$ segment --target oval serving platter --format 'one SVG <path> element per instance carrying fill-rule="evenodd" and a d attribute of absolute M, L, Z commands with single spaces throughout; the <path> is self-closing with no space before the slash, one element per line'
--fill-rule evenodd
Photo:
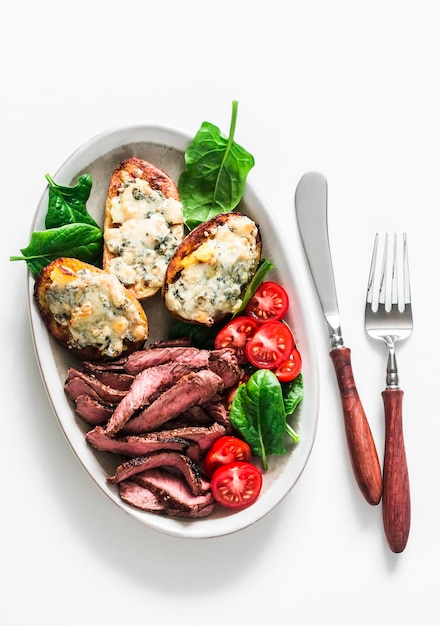
<path fill-rule="evenodd" d="M 78 362 L 50 336 L 39 314 L 33 295 L 34 278 L 28 273 L 28 300 L 34 345 L 44 385 L 61 429 L 82 466 L 100 489 L 121 509 L 146 526 L 169 535 L 185 538 L 210 538 L 229 534 L 245 528 L 267 515 L 291 490 L 304 470 L 313 447 L 318 417 L 318 373 L 312 331 L 309 324 L 301 288 L 291 258 L 286 252 L 266 207 L 250 183 L 247 181 L 245 194 L 238 208 L 259 223 L 263 244 L 263 256 L 271 261 L 275 267 L 270 274 L 271 279 L 281 282 L 289 294 L 291 305 L 287 320 L 293 331 L 303 359 L 304 397 L 294 414 L 296 428 L 300 434 L 300 443 L 296 445 L 286 443 L 287 454 L 269 457 L 269 470 L 264 474 L 263 489 L 257 502 L 246 510 L 231 512 L 218 506 L 209 517 L 193 520 L 177 519 L 143 511 L 127 505 L 120 499 L 117 486 L 109 484 L 105 479 L 114 472 L 121 459 L 116 455 L 96 451 L 85 441 L 85 434 L 90 427 L 74 413 L 72 404 L 64 393 L 64 383 L 68 367 L 78 366 Z M 87 205 L 88 211 L 102 225 L 104 204 L 111 173 L 118 163 L 129 156 L 137 156 L 151 162 L 166 172 L 176 183 L 184 166 L 184 154 L 191 138 L 173 129 L 151 126 L 134 126 L 109 130 L 96 136 L 75 151 L 53 176 L 56 184 L 75 185 L 78 175 L 88 172 L 94 181 Z M 158 295 L 144 304 L 149 321 L 150 331 L 149 341 L 165 339 L 173 321 Z M 48 205 L 48 190 L 46 189 L 37 207 L 31 231 L 44 229 L 44 220 Z"/>

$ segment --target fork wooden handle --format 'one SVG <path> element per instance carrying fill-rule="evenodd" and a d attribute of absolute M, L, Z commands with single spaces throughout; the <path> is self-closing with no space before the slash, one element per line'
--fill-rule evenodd
<path fill-rule="evenodd" d="M 380 502 L 382 491 L 382 476 L 381 469 L 376 448 L 364 410 L 358 394 L 352 370 L 350 348 L 340 347 L 331 350 L 330 355 L 333 362 L 339 387 L 342 404 L 347 442 L 353 471 L 357 482 L 362 493 L 369 504 L 376 505 Z"/>
<path fill-rule="evenodd" d="M 407 462 L 404 442 L 402 422 L 402 413 L 403 391 L 399 389 L 386 389 L 382 394 L 385 413 L 385 445 L 383 471 L 383 499 L 382 504 L 384 528 L 388 544 L 393 552 L 399 553 L 404 550 L 407 542 L 410 528 L 411 507 L 410 500 L 410 491 Z"/>

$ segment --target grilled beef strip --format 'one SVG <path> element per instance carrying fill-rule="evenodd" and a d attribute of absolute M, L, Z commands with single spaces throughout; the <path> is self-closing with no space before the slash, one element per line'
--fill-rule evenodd
<path fill-rule="evenodd" d="M 157 451 L 138 457 L 133 458 L 123 463 L 118 466 L 114 475 L 106 479 L 111 484 L 119 483 L 124 480 L 149 469 L 169 467 L 179 472 L 185 479 L 193 495 L 199 495 L 210 490 L 210 483 L 202 477 L 201 473 L 197 465 L 187 456 L 177 452 L 171 451 Z"/>
<path fill-rule="evenodd" d="M 209 368 L 223 379 L 225 389 L 232 387 L 238 383 L 243 374 L 243 369 L 239 366 L 235 352 L 230 348 L 223 348 L 225 349 L 214 350 L 210 351 L 209 362 Z"/>
<path fill-rule="evenodd" d="M 113 413 L 114 409 L 114 406 L 104 404 L 87 394 L 80 394 L 75 400 L 75 413 L 90 425 L 101 425 L 106 423 Z"/>
<path fill-rule="evenodd" d="M 143 456 L 151 452 L 161 450 L 171 450 L 183 452 L 192 458 L 195 454 L 198 458 L 198 446 L 196 442 L 177 436 L 165 435 L 161 432 L 149 433 L 142 436 L 130 436 L 119 439 L 107 436 L 105 430 L 101 426 L 97 426 L 86 434 L 86 441 L 96 449 L 100 451 L 105 451 L 130 457 L 136 457 Z M 191 448 L 195 449 L 191 455 L 188 453 Z"/>
<path fill-rule="evenodd" d="M 196 442 L 202 453 L 207 451 L 218 438 L 226 434 L 226 430 L 223 425 L 214 422 L 210 427 L 198 426 L 186 426 L 174 429 L 160 431 L 163 436 L 176 437 L 180 437 Z"/>
<path fill-rule="evenodd" d="M 129 374 L 123 373 L 121 372 L 103 371 L 101 372 L 95 372 L 94 374 L 95 378 L 105 385 L 119 391 L 126 391 L 128 392 L 136 376 Z"/>
<path fill-rule="evenodd" d="M 134 483 L 142 489 L 148 490 L 154 494 L 158 500 L 162 501 L 166 504 L 165 511 L 168 515 L 175 517 L 203 517 L 212 512 L 214 505 L 214 498 L 210 490 L 203 494 L 199 495 L 192 494 L 185 482 L 180 477 L 162 469 L 151 469 L 140 473 L 130 479 Z"/>
<path fill-rule="evenodd" d="M 86 434 L 86 441 L 96 449 L 100 451 L 106 451 L 131 457 L 141 456 L 156 450 L 172 450 L 181 451 L 195 461 L 200 461 L 203 455 L 217 439 L 226 433 L 226 429 L 222 425 L 215 423 L 209 427 L 186 426 L 181 428 L 124 437 L 107 437 L 104 427 L 97 425 Z"/>
<path fill-rule="evenodd" d="M 150 490 L 141 486 L 130 480 L 125 480 L 119 484 L 119 495 L 124 502 L 143 510 L 157 513 L 166 511 L 166 501 L 159 498 Z"/>
<path fill-rule="evenodd" d="M 96 399 L 105 403 L 114 404 L 119 403 L 128 392 L 115 389 L 104 384 L 95 377 L 74 368 L 70 368 L 67 373 L 67 377 L 64 388 L 66 393 L 71 400 L 75 401 L 76 397 L 82 394 L 86 394 Z"/>
<path fill-rule="evenodd" d="M 93 374 L 97 374 L 107 372 L 122 373 L 126 373 L 125 366 L 128 357 L 120 357 L 120 358 L 108 361 L 90 361 L 86 360 L 82 362 L 83 369 L 88 373 Z"/>
<path fill-rule="evenodd" d="M 193 347 L 183 347 L 179 347 L 149 348 L 137 351 L 128 356 L 125 368 L 128 373 L 132 374 L 136 374 L 149 367 L 165 364 L 171 361 L 187 362 L 191 362 L 195 356 L 203 351 L 209 360 L 209 351 L 200 349 Z"/>
<path fill-rule="evenodd" d="M 223 390 L 223 380 L 210 370 L 200 370 L 183 376 L 169 389 L 165 391 L 153 402 L 138 415 L 129 420 L 125 425 L 123 429 L 124 434 L 138 434 L 156 430 L 163 424 L 179 415 L 192 406 L 219 399 L 219 395 Z"/>
<path fill-rule="evenodd" d="M 207 359 L 201 354 L 195 355 L 193 363 L 188 363 L 172 362 L 150 367 L 137 374 L 129 391 L 116 408 L 106 427 L 106 435 L 113 436 L 121 429 L 137 410 L 151 403 L 152 400 L 156 399 L 159 393 L 169 388 L 180 380 L 181 377 L 189 373 L 196 367 L 206 365 Z"/>

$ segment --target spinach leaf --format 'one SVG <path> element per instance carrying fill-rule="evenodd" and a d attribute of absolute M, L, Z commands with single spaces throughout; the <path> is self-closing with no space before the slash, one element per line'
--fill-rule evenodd
<path fill-rule="evenodd" d="M 243 196 L 247 176 L 254 163 L 254 157 L 238 144 L 234 140 L 238 106 L 238 101 L 233 101 L 230 129 L 228 139 L 222 135 L 219 128 L 208 122 L 203 122 L 200 128 L 186 150 L 185 157 L 185 169 L 179 177 L 178 188 L 183 206 L 184 220 L 187 227 L 191 230 L 199 224 L 212 218 L 221 213 L 234 210 Z"/>
<path fill-rule="evenodd" d="M 72 186 L 67 186 L 57 185 L 47 173 L 46 178 L 49 184 L 49 195 L 48 210 L 45 219 L 45 225 L 46 229 L 54 228 L 72 223 L 86 223 L 98 227 L 98 225 L 88 212 L 86 207 L 86 203 L 90 195 L 92 184 L 92 177 L 88 174 L 84 174 L 79 177 L 76 185 Z"/>
<path fill-rule="evenodd" d="M 303 375 L 300 373 L 293 381 L 281 384 L 285 408 L 287 416 L 291 415 L 303 398 L 304 394 Z M 290 436 L 294 443 L 298 443 L 300 440 L 300 436 L 286 420 L 286 433 Z"/>
<path fill-rule="evenodd" d="M 90 224 L 68 224 L 68 225 L 41 231 L 36 231 L 32 233 L 29 245 L 21 250 L 22 256 L 11 256 L 10 261 L 25 260 L 32 274 L 36 277 L 43 268 L 58 257 L 73 257 L 88 263 L 97 264 L 101 258 L 103 238 L 101 229 Z"/>
<path fill-rule="evenodd" d="M 303 398 L 304 394 L 304 390 L 303 377 L 301 373 L 292 381 L 287 383 L 283 383 L 282 386 L 283 396 L 287 415 L 291 415 L 299 403 Z"/>
<path fill-rule="evenodd" d="M 263 469 L 268 469 L 268 454 L 285 454 L 286 450 L 284 446 L 283 439 L 286 428 L 286 416 L 282 391 L 280 383 L 274 373 L 268 370 L 257 370 L 249 379 L 247 383 L 239 386 L 234 396 L 230 411 L 230 417 L 231 425 L 237 430 L 250 446 L 253 454 L 261 457 Z"/>

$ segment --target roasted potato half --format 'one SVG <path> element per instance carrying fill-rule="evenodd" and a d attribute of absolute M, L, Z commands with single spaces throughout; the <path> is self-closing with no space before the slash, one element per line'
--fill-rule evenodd
<path fill-rule="evenodd" d="M 148 323 L 146 315 L 141 305 L 119 281 L 115 276 L 108 272 L 73 258 L 59 258 L 51 263 L 42 270 L 37 278 L 34 289 L 34 295 L 42 317 L 51 335 L 64 347 L 80 359 L 93 360 L 106 360 L 124 355 L 142 347 L 148 336 Z"/>
<path fill-rule="evenodd" d="M 162 171 L 150 163 L 137 157 L 131 157 L 118 164 L 111 176 L 104 211 L 104 238 L 103 267 L 115 275 L 133 295 L 140 300 L 151 297 L 162 288 L 168 263 L 184 236 L 183 212 L 177 187 L 173 181 Z"/>
<path fill-rule="evenodd" d="M 245 290 L 257 270 L 261 256 L 261 237 L 257 224 L 247 216 L 239 212 L 231 212 L 221 214 L 197 227 L 186 236 L 172 257 L 167 268 L 163 290 L 164 301 L 167 308 L 175 317 L 185 321 L 210 326 L 236 311 L 240 308 Z"/>

